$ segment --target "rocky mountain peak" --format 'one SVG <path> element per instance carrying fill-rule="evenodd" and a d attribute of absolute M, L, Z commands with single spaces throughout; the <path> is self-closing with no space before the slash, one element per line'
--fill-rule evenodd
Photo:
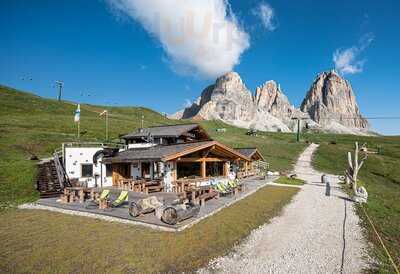
<path fill-rule="evenodd" d="M 199 99 L 190 106 L 170 117 L 180 119 L 200 119 L 211 120 L 215 119 L 244 128 L 253 128 L 261 130 L 290 132 L 296 129 L 297 123 L 291 119 L 296 116 L 307 120 L 307 125 L 317 130 L 340 133 L 363 134 L 367 132 L 368 122 L 361 115 L 352 90 L 350 83 L 341 77 L 335 70 L 319 73 L 311 86 L 301 106 L 301 110 L 291 105 L 288 99 L 276 81 L 271 80 L 256 88 L 254 96 L 246 87 L 238 73 L 230 72 L 218 78 L 214 83 L 203 90 Z"/>
<path fill-rule="evenodd" d="M 262 86 L 256 88 L 254 100 L 258 108 L 269 113 L 274 116 L 277 117 L 285 122 L 285 124 L 290 125 L 292 123 L 291 118 L 295 113 L 297 114 L 298 110 L 292 105 L 290 103 L 287 97 L 280 88 L 280 84 L 273 80 L 265 82 Z"/>
<path fill-rule="evenodd" d="M 220 84 L 227 82 L 233 82 L 237 84 L 243 84 L 243 82 L 240 76 L 237 72 L 232 72 L 234 71 L 230 72 L 229 72 L 217 78 L 216 83 L 217 85 Z"/>
<path fill-rule="evenodd" d="M 367 121 L 361 115 L 350 83 L 333 70 L 328 72 L 323 72 L 318 75 L 308 91 L 306 96 L 301 105 L 301 110 L 308 113 L 312 120 L 322 125 L 327 125 L 332 123 L 336 123 L 351 128 L 367 129 L 369 126 Z"/>
<path fill-rule="evenodd" d="M 286 104 L 286 103 L 290 105 L 288 99 L 282 92 L 279 84 L 273 80 L 271 80 L 266 82 L 261 86 L 256 88 L 255 97 L 255 101 L 258 106 L 265 109 L 265 110 L 270 111 L 273 107 L 274 106 L 278 106 L 276 105 L 282 103 Z"/>
<path fill-rule="evenodd" d="M 240 76 L 237 72 L 229 72 L 218 78 L 213 86 L 214 86 L 213 94 L 211 95 L 216 95 L 220 94 L 223 95 L 227 95 L 229 94 L 235 96 L 238 94 L 242 93 L 243 96 L 250 96 L 251 98 L 251 94 L 249 90 L 247 89 Z"/>

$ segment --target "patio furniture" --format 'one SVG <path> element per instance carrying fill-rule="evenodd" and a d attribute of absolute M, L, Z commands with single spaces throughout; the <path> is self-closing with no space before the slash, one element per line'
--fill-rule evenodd
<path fill-rule="evenodd" d="M 204 206 L 206 200 L 211 200 L 209 199 L 217 198 L 219 195 L 220 194 L 212 189 L 210 191 L 202 194 L 198 197 L 198 202 L 200 206 Z"/>
<path fill-rule="evenodd" d="M 61 202 L 64 203 L 72 203 L 78 201 L 81 203 L 84 203 L 86 197 L 89 195 L 90 199 L 94 199 L 94 194 L 95 196 L 94 190 L 93 188 L 81 187 L 65 187 L 63 193 L 61 196 Z"/>
<path fill-rule="evenodd" d="M 222 195 L 226 193 L 227 193 L 227 191 L 224 186 L 223 186 L 221 182 L 219 182 L 215 184 L 214 183 L 213 188 L 221 195 Z"/>
<path fill-rule="evenodd" d="M 131 179 L 120 179 L 119 178 L 117 187 L 121 189 L 125 189 L 128 190 L 133 180 Z"/>
<path fill-rule="evenodd" d="M 185 192 L 189 194 L 190 195 L 187 195 L 192 203 L 197 204 L 204 205 L 205 201 L 209 199 L 214 198 L 218 196 L 218 192 L 217 192 L 210 186 L 200 186 L 198 187 L 192 187 Z"/>
<path fill-rule="evenodd" d="M 137 217 L 142 214 L 146 214 L 152 212 L 158 207 L 162 206 L 163 204 L 162 202 L 158 200 L 158 198 L 154 196 L 150 196 L 136 201 L 131 201 L 129 204 L 129 212 L 130 216 L 135 217 Z"/>
<path fill-rule="evenodd" d="M 243 189 L 243 184 L 239 183 L 239 181 L 237 180 L 231 180 L 229 181 L 228 182 L 228 186 L 232 189 L 233 189 L 234 194 L 237 195 L 239 191 L 243 191 L 244 187 Z"/>
<path fill-rule="evenodd" d="M 147 194 L 150 193 L 155 192 L 159 192 L 163 191 L 164 188 L 160 181 L 149 181 L 144 183 L 144 190 L 143 192 Z"/>
<path fill-rule="evenodd" d="M 122 205 L 125 201 L 128 201 L 128 191 L 121 191 L 121 192 L 118 198 L 111 203 L 111 206 L 114 207 L 118 207 Z"/>
<path fill-rule="evenodd" d="M 106 189 L 102 191 L 99 198 L 98 199 L 94 199 L 94 197 L 92 200 L 86 201 L 85 206 L 85 208 L 89 209 L 94 207 L 95 208 L 99 207 L 101 201 L 107 200 L 107 199 L 110 194 L 110 190 L 108 189 Z"/>
<path fill-rule="evenodd" d="M 200 206 L 192 203 L 186 203 L 184 204 L 167 206 L 163 211 L 161 218 L 162 221 L 170 225 L 174 225 L 182 221 L 195 216 L 199 213 L 200 209 Z"/>
<path fill-rule="evenodd" d="M 99 202 L 98 207 L 99 209 L 103 209 L 103 210 L 107 209 L 111 207 L 111 201 L 106 198 L 107 199 L 100 199 Z"/>
<path fill-rule="evenodd" d="M 180 179 L 182 180 L 178 180 L 174 182 L 173 183 L 173 192 L 182 193 L 184 192 L 190 187 L 191 181 L 187 179 Z"/>

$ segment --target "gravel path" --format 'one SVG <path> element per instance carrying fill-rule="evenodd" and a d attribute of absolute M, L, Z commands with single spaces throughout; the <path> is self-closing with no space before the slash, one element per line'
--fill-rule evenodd
<path fill-rule="evenodd" d="M 317 149 L 317 145 L 311 144 L 300 156 L 295 167 L 295 173 L 307 182 L 293 200 L 284 210 L 282 215 L 275 218 L 269 223 L 252 232 L 249 237 L 230 254 L 224 257 L 219 258 L 210 263 L 209 267 L 199 270 L 200 273 L 360 273 L 362 269 L 366 267 L 367 244 L 363 237 L 358 217 L 355 212 L 353 204 L 339 188 L 337 177 L 329 175 L 329 180 L 331 184 L 330 196 L 326 196 L 326 186 L 320 183 L 322 176 L 311 167 L 312 154 Z"/>

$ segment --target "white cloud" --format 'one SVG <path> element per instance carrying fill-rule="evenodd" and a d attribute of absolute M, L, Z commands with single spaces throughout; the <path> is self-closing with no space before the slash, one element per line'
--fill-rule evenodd
<path fill-rule="evenodd" d="M 275 30 L 277 28 L 276 27 L 273 21 L 275 16 L 275 13 L 273 9 L 269 4 L 265 2 L 262 2 L 252 11 L 253 15 L 258 16 L 261 21 L 262 25 L 266 30 L 271 31 Z"/>
<path fill-rule="evenodd" d="M 359 55 L 369 46 L 374 39 L 374 35 L 370 33 L 363 36 L 360 40 L 357 46 L 352 47 L 347 49 L 338 49 L 334 52 L 333 57 L 333 61 L 335 65 L 335 69 L 340 73 L 344 75 L 345 74 L 354 74 L 362 72 L 366 60 L 362 59 L 363 60 L 358 60 Z"/>
<path fill-rule="evenodd" d="M 240 61 L 241 54 L 250 46 L 249 35 L 241 29 L 230 8 L 228 0 L 131 0 L 108 0 L 114 10 L 123 12 L 138 22 L 155 38 L 159 41 L 163 48 L 173 69 L 178 72 L 186 74 L 191 74 L 209 77 L 215 77 L 232 70 Z"/>

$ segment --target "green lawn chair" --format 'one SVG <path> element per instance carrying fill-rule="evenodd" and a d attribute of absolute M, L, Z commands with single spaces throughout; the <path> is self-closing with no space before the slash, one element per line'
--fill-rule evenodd
<path fill-rule="evenodd" d="M 238 186 L 236 182 L 232 180 L 230 180 L 229 182 L 228 180 L 228 185 L 232 188 L 236 188 Z"/>
<path fill-rule="evenodd" d="M 111 203 L 112 207 L 118 207 L 122 205 L 125 201 L 128 201 L 128 191 L 124 191 L 126 190 L 122 191 L 121 192 L 118 198 Z"/>
<path fill-rule="evenodd" d="M 215 185 L 215 189 L 218 191 L 221 196 L 225 196 L 233 193 L 232 192 L 229 188 L 228 188 L 221 182 L 220 182 Z"/>
<path fill-rule="evenodd" d="M 94 200 L 90 200 L 85 203 L 85 208 L 89 209 L 92 208 L 97 208 L 99 205 L 99 201 Z M 101 193 L 99 200 L 106 199 L 108 198 L 110 194 L 110 190 L 108 189 L 104 189 Z"/>
<path fill-rule="evenodd" d="M 241 191 L 245 188 L 243 188 L 243 184 L 237 179 L 229 181 L 228 180 L 228 184 L 232 189 L 236 190 L 235 189 L 239 191 Z"/>

